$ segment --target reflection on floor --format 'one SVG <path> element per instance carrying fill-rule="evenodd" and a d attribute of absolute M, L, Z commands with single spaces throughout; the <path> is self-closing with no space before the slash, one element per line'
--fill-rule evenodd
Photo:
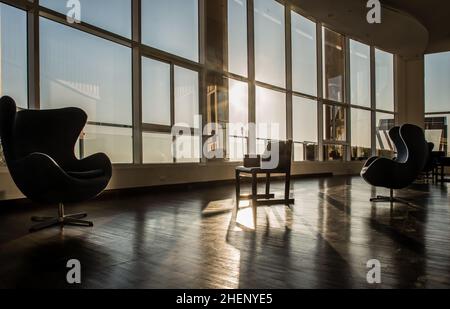
<path fill-rule="evenodd" d="M 53 229 L 30 235 L 27 231 L 30 215 L 56 211 L 52 207 L 21 206 L 14 210 L 0 210 L 0 287 L 66 287 L 66 264 L 69 259 L 79 259 L 82 265 L 82 288 L 365 288 L 419 288 L 450 287 L 450 219 L 448 187 L 438 185 L 417 185 L 399 194 L 412 199 L 423 208 L 410 213 L 405 219 L 405 207 L 397 206 L 391 216 L 389 204 L 373 206 L 367 201 L 371 195 L 389 192 L 372 189 L 359 178 L 337 177 L 321 179 L 297 180 L 292 184 L 296 199 L 293 211 L 283 206 L 259 209 L 257 230 L 253 227 L 251 209 L 243 205 L 235 225 L 230 207 L 234 192 L 234 185 L 192 189 L 181 192 L 162 192 L 96 201 L 87 204 L 68 207 L 73 212 L 86 209 L 96 224 L 95 229 L 69 228 L 63 230 Z M 376 258 L 382 263 L 382 284 L 375 286 L 368 285 L 366 262 Z M 276 182 L 274 189 L 282 192 L 284 184 Z M 213 201 L 222 201 L 212 206 Z"/>

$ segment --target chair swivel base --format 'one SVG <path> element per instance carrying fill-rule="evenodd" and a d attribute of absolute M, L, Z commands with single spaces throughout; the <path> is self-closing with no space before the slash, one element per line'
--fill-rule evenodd
<path fill-rule="evenodd" d="M 391 208 L 393 207 L 394 203 L 406 205 L 407 206 L 415 209 L 419 209 L 421 208 L 404 199 L 396 197 L 394 197 L 394 193 L 392 189 L 390 195 L 391 196 L 379 196 L 370 199 L 370 202 L 375 203 L 389 203 L 391 204 Z"/>
<path fill-rule="evenodd" d="M 64 205 L 60 203 L 59 208 L 59 212 L 58 217 L 31 217 L 31 221 L 39 223 L 31 227 L 30 232 L 35 232 L 39 231 L 56 226 L 60 226 L 62 227 L 67 226 L 92 227 L 94 226 L 93 222 L 82 220 L 87 217 L 86 213 L 73 214 L 69 215 L 65 215 L 64 210 Z"/>

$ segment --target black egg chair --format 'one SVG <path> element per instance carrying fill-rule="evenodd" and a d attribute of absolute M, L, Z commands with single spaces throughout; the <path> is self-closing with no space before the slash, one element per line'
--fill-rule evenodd
<path fill-rule="evenodd" d="M 27 110 L 17 111 L 15 102 L 12 98 L 5 96 L 0 99 L 0 136 L 7 166 L 14 181 L 23 194 L 33 202 L 59 205 L 58 217 L 32 217 L 33 221 L 39 223 L 31 228 L 31 232 L 58 225 L 93 226 L 92 222 L 81 220 L 87 217 L 86 213 L 66 215 L 64 211 L 64 204 L 81 202 L 96 197 L 107 187 L 112 175 L 112 166 L 110 160 L 105 154 L 99 153 L 81 160 L 77 159 L 74 153 L 75 145 L 87 121 L 87 114 L 79 108 L 67 108 L 55 110 Z"/>
<path fill-rule="evenodd" d="M 374 157 L 368 160 L 362 170 L 361 175 L 366 182 L 376 187 L 382 187 L 390 189 L 390 196 L 378 196 L 371 199 L 371 202 L 390 202 L 392 208 L 394 203 L 399 203 L 408 205 L 414 207 L 413 204 L 401 198 L 394 197 L 394 190 L 398 190 L 406 188 L 414 182 L 423 171 L 428 159 L 429 153 L 429 147 L 425 139 L 424 130 L 417 126 L 409 124 L 406 124 L 400 127 L 395 127 L 389 131 L 389 135 L 396 147 L 397 155 L 394 159 L 379 157 Z"/>

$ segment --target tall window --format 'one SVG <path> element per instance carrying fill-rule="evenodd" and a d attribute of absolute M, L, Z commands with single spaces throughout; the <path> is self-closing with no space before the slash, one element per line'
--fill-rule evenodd
<path fill-rule="evenodd" d="M 395 125 L 395 119 L 393 114 L 381 113 L 376 113 L 376 138 L 377 154 L 380 156 L 392 157 L 395 150 L 395 146 L 389 136 L 389 132 Z"/>
<path fill-rule="evenodd" d="M 26 28 L 27 24 L 26 16 L 26 12 L 12 7 L 6 4 L 0 3 L 0 82 L 0 96 L 7 95 L 15 99 L 18 106 L 22 108 L 27 108 L 28 104 L 27 85 L 27 32 Z"/>
<path fill-rule="evenodd" d="M 371 118 L 372 112 L 367 110 L 352 108 L 351 113 L 351 151 L 352 149 L 351 156 L 352 160 L 365 160 L 372 156 L 372 152 L 371 131 Z"/>
<path fill-rule="evenodd" d="M 366 45 L 350 39 L 350 61 L 351 91 L 351 104 L 356 105 L 367 107 L 371 107 L 371 77 L 370 66 L 371 62 L 370 57 L 370 47 Z"/>
<path fill-rule="evenodd" d="M 342 142 L 346 141 L 346 108 L 340 106 L 328 105 L 324 105 L 324 139 L 327 141 L 333 141 Z"/>
<path fill-rule="evenodd" d="M 293 99 L 293 140 L 295 144 L 295 161 L 315 161 L 318 156 L 318 128 L 317 105 L 317 101 L 300 97 L 294 96 Z"/>
<path fill-rule="evenodd" d="M 80 107 L 89 115 L 89 124 L 85 130 L 85 134 L 80 143 L 79 155 L 83 157 L 101 151 L 107 153 L 115 163 L 132 163 L 132 128 L 131 81 L 131 49 L 122 46 L 46 19 L 40 18 L 40 65 L 41 109 L 49 109 L 65 107 Z"/>
<path fill-rule="evenodd" d="M 193 61 L 198 62 L 199 58 L 199 13 L 198 0 L 147 0 L 142 2 L 142 42 L 147 45 L 164 51 Z"/>
<path fill-rule="evenodd" d="M 346 156 L 346 148 L 345 144 L 347 139 L 347 126 L 346 128 L 347 120 L 347 108 L 341 106 L 325 104 L 323 108 L 324 110 L 323 120 L 324 132 L 324 161 L 334 161 L 345 160 Z"/>
<path fill-rule="evenodd" d="M 281 0 L 140 0 L 140 11 L 133 10 L 134 0 L 99 0 L 81 1 L 81 27 L 70 24 L 63 17 L 70 10 L 62 0 L 29 0 L 38 3 L 39 27 L 40 60 L 27 50 L 27 40 L 35 34 L 28 32 L 27 12 L 0 2 L 0 94 L 14 96 L 20 108 L 27 108 L 29 82 L 40 86 L 40 99 L 35 104 L 44 109 L 77 106 L 88 112 L 89 120 L 76 148 L 78 157 L 85 157 L 95 152 L 106 152 L 114 163 L 147 163 L 151 164 L 194 163 L 220 160 L 240 161 L 247 152 L 263 152 L 268 141 L 294 139 L 295 161 L 365 159 L 376 149 L 381 155 L 391 155 L 393 148 L 386 132 L 395 124 L 394 83 L 394 55 L 348 38 L 303 16 L 294 7 L 289 13 Z M 447 152 L 448 121 L 450 108 L 446 109 L 449 54 L 427 57 L 427 136 Z M 141 40 L 131 43 L 133 18 L 140 19 Z M 28 75 L 28 70 L 38 63 L 40 81 Z M 254 145 L 252 133 L 256 134 L 257 150 Z M 292 36 L 286 45 L 286 31 Z M 201 128 L 206 123 L 219 126 Z M 256 122 L 256 132 L 249 122 Z M 35 7 L 23 5 L 31 10 Z"/>
<path fill-rule="evenodd" d="M 270 139 L 277 140 L 286 140 L 286 94 L 281 92 L 271 90 L 261 87 L 256 87 L 256 117 L 258 145 L 258 153 L 264 152 L 265 148 L 265 141 Z"/>
<path fill-rule="evenodd" d="M 323 106 L 324 150 L 324 161 L 346 160 L 347 142 L 347 108 L 339 105 L 331 105 L 332 102 L 345 103 L 345 71 L 345 43 L 344 36 L 325 27 L 322 28 L 323 68 L 323 83 L 324 81 L 323 92 L 324 98 L 331 101 Z"/>
<path fill-rule="evenodd" d="M 174 162 L 173 153 L 173 142 L 172 135 L 168 133 L 160 133 L 144 132 L 142 140 L 143 146 L 143 164 L 158 164 L 165 163 L 169 164 Z"/>
<path fill-rule="evenodd" d="M 229 137 L 228 158 L 233 161 L 242 160 L 247 151 L 248 125 L 248 84 L 243 82 L 237 81 L 229 78 L 229 126 Z"/>
<path fill-rule="evenodd" d="M 144 123 L 159 125 L 170 126 L 171 122 L 171 69 L 170 64 L 143 57 L 142 60 L 142 110 L 142 118 Z"/>
<path fill-rule="evenodd" d="M 377 109 L 392 112 L 394 111 L 394 57 L 392 54 L 376 49 L 375 51 L 376 73 L 376 103 Z"/>
<path fill-rule="evenodd" d="M 344 98 L 345 80 L 345 61 L 344 38 L 342 35 L 323 27 L 323 63 L 324 85 L 324 97 L 329 100 L 340 102 L 343 102 Z"/>
<path fill-rule="evenodd" d="M 427 140 L 433 142 L 435 146 L 434 151 L 442 151 L 450 155 L 449 142 L 448 140 L 450 132 L 449 128 L 450 120 L 450 51 L 443 53 L 426 55 L 425 60 L 425 86 L 426 132 Z"/>
<path fill-rule="evenodd" d="M 200 129 L 201 124 L 198 123 L 197 117 L 199 113 L 199 77 L 197 72 L 187 69 L 181 67 L 175 66 L 174 73 L 175 77 L 174 84 L 174 92 L 175 125 L 179 127 L 184 127 L 184 133 L 179 135 L 175 140 L 175 156 L 176 162 L 180 163 L 199 162 L 201 157 L 200 146 L 201 137 L 198 134 L 186 133 L 187 131 L 191 132 Z"/>
<path fill-rule="evenodd" d="M 307 94 L 313 96 L 317 96 L 317 61 L 316 30 L 317 24 L 294 12 L 292 12 L 292 68 L 293 90 L 297 92 Z"/>
<path fill-rule="evenodd" d="M 255 12 L 255 54 L 256 78 L 258 81 L 284 88 L 286 84 L 285 63 L 285 25 L 284 6 L 273 0 L 259 0 L 254 2 Z"/>
<path fill-rule="evenodd" d="M 194 71 L 180 67 L 175 66 L 175 73 L 174 71 L 175 78 L 174 82 L 175 100 L 175 124 L 179 126 L 182 125 L 191 128 L 196 127 L 195 118 L 199 113 L 199 86 L 198 73 Z"/>
<path fill-rule="evenodd" d="M 88 1 L 81 1 L 81 11 L 80 20 L 81 22 L 91 24 L 95 26 L 131 39 L 131 0 L 90 0 Z M 64 15 L 70 10 L 67 6 L 68 1 L 54 0 L 40 0 L 39 4 L 56 11 Z"/>
<path fill-rule="evenodd" d="M 229 72 L 239 75 L 247 77 L 248 72 L 247 41 L 247 0 L 228 0 L 228 68 Z"/>

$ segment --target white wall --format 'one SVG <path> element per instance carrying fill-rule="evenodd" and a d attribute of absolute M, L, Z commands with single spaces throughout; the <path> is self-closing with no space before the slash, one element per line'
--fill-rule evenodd
<path fill-rule="evenodd" d="M 238 164 L 230 163 L 211 163 L 207 165 L 189 164 L 175 165 L 171 164 L 167 165 L 115 166 L 112 179 L 108 189 L 119 189 L 177 184 L 192 183 L 199 183 L 234 179 L 235 175 L 235 168 Z M 332 173 L 336 175 L 358 175 L 362 167 L 362 162 L 325 162 L 321 163 L 317 162 L 307 162 L 303 163 L 294 163 L 292 175 L 306 175 Z M 0 166 L 0 200 L 18 199 L 23 197 L 13 182 L 6 168 Z"/>

